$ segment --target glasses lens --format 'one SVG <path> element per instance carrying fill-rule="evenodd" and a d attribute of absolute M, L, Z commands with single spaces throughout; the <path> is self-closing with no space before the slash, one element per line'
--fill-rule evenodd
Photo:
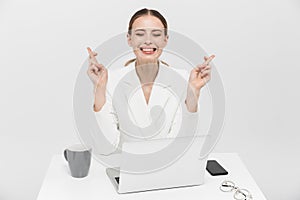
<path fill-rule="evenodd" d="M 252 197 L 249 191 L 245 189 L 239 189 L 235 192 L 234 197 L 235 199 L 240 200 L 251 200 L 252 198 Z"/>
<path fill-rule="evenodd" d="M 235 188 L 235 184 L 231 181 L 226 181 L 222 182 L 222 183 L 220 187 L 220 190 L 224 192 L 230 192 Z"/>

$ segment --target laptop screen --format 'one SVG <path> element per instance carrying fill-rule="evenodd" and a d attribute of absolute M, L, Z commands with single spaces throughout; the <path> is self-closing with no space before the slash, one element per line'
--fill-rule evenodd
<path fill-rule="evenodd" d="M 119 177 L 115 177 L 116 182 L 119 184 Z"/>

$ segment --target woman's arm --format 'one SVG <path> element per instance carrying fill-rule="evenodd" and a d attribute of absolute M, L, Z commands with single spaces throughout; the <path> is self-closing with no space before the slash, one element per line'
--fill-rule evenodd
<path fill-rule="evenodd" d="M 102 108 L 106 102 L 106 87 L 101 86 L 103 87 L 98 87 L 95 89 L 94 100 L 94 110 L 95 112 L 99 112 Z"/>
<path fill-rule="evenodd" d="M 117 114 L 113 106 L 111 98 L 108 93 L 107 95 L 106 93 L 107 98 L 105 103 L 99 111 L 94 111 L 97 123 L 99 128 L 101 132 L 96 134 L 98 134 L 100 139 L 96 139 L 98 137 L 95 137 L 96 140 L 95 143 L 100 142 L 98 143 L 99 151 L 100 152 L 96 152 L 96 153 L 104 155 L 108 155 L 115 152 L 116 151 L 119 144 L 120 139 L 119 122 Z M 104 136 L 106 140 L 111 145 L 102 145 L 103 136 Z"/>
<path fill-rule="evenodd" d="M 203 86 L 210 80 L 211 76 L 211 67 L 209 63 L 215 56 L 213 55 L 209 57 L 204 57 L 205 61 L 204 63 L 199 65 L 191 71 L 188 83 L 187 94 L 185 102 L 186 104 L 187 110 L 190 112 L 197 112 L 198 110 L 198 102 L 200 95 L 200 91 Z"/>
<path fill-rule="evenodd" d="M 95 94 L 94 103 L 94 111 L 99 112 L 104 105 L 106 101 L 106 88 L 108 77 L 108 73 L 106 68 L 101 64 L 99 64 L 96 58 L 97 54 L 98 53 L 94 52 L 88 47 L 87 49 L 89 54 L 89 66 L 87 72 L 88 75 L 94 86 L 94 96 Z"/>
<path fill-rule="evenodd" d="M 187 92 L 187 96 L 185 101 L 186 107 L 189 112 L 197 112 L 198 110 L 198 102 L 200 94 L 200 90 L 196 90 L 194 89 L 190 86 L 188 86 Z"/>
<path fill-rule="evenodd" d="M 96 58 L 97 54 L 98 53 L 94 52 L 88 47 L 87 49 L 89 54 L 89 65 L 87 73 L 94 86 L 93 109 L 100 132 L 97 131 L 93 136 L 95 141 L 93 141 L 97 144 L 97 154 L 108 155 L 116 151 L 119 141 L 120 134 L 119 129 L 118 121 L 116 113 L 113 108 L 112 104 L 112 100 L 107 92 L 108 70 L 101 64 L 99 64 Z M 103 145 L 105 143 L 108 145 Z"/>

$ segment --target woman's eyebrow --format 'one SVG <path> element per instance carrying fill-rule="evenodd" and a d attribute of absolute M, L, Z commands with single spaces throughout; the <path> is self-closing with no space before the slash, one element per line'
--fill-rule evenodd
<path fill-rule="evenodd" d="M 151 32 L 156 32 L 157 31 L 162 32 L 162 29 L 152 29 Z M 146 32 L 146 29 L 135 29 L 135 32 L 139 31 L 143 31 Z"/>
<path fill-rule="evenodd" d="M 144 31 L 145 32 L 147 30 L 143 29 L 135 29 L 135 32 L 140 31 Z"/>
<path fill-rule="evenodd" d="M 153 29 L 152 32 L 158 31 L 161 32 L 163 31 L 160 29 Z"/>

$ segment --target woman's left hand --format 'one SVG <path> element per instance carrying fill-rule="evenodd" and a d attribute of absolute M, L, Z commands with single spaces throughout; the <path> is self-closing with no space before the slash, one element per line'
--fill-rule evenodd
<path fill-rule="evenodd" d="M 197 112 L 198 108 L 198 101 L 200 94 L 200 89 L 210 80 L 211 76 L 211 67 L 209 63 L 215 56 L 213 55 L 209 57 L 204 57 L 205 61 L 204 63 L 199 65 L 192 70 L 190 74 L 188 87 L 187 90 L 187 96 L 185 101 L 186 103 L 187 109 L 191 112 Z"/>
<path fill-rule="evenodd" d="M 198 65 L 191 71 L 189 79 L 189 85 L 192 89 L 193 91 L 198 92 L 199 92 L 202 87 L 210 80 L 211 76 L 211 67 L 209 64 L 209 62 L 216 56 L 214 55 L 213 55 L 209 57 L 204 56 L 205 62 L 203 63 Z"/>

